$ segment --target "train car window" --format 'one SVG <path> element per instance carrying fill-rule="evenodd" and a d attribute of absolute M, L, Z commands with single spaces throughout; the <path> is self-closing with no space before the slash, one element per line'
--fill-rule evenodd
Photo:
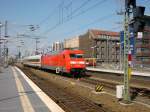
<path fill-rule="evenodd" d="M 29 62 L 39 62 L 41 60 L 39 59 L 30 59 Z"/>
<path fill-rule="evenodd" d="M 70 58 L 83 58 L 83 54 L 70 54 Z"/>

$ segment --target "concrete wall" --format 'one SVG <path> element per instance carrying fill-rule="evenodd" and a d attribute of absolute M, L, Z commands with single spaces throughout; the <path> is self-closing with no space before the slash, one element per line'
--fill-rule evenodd
<path fill-rule="evenodd" d="M 78 36 L 73 38 L 67 39 L 65 39 L 64 42 L 64 48 L 69 49 L 67 48 L 74 49 L 78 49 L 79 47 L 79 37 Z"/>

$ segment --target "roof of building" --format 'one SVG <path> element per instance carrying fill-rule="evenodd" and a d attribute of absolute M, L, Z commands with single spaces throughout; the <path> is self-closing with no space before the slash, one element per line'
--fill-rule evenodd
<path fill-rule="evenodd" d="M 95 29 L 90 29 L 89 32 L 91 32 L 94 36 L 95 37 L 99 36 L 100 35 L 106 35 L 114 37 L 119 37 L 119 32 L 108 31 Z"/>

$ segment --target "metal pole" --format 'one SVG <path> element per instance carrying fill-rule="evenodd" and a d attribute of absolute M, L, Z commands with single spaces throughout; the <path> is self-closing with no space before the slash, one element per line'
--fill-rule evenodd
<path fill-rule="evenodd" d="M 35 39 L 36 43 L 36 56 L 37 54 L 37 38 Z"/>
<path fill-rule="evenodd" d="M 6 40 L 4 40 L 4 51 L 3 49 L 4 55 L 4 63 L 6 66 Z"/>
<path fill-rule="evenodd" d="M 19 45 L 17 46 L 18 50 L 18 59 L 22 58 L 21 57 L 21 53 L 20 50 L 21 46 Z"/>
<path fill-rule="evenodd" d="M 129 84 L 129 71 L 128 73 L 129 68 L 128 63 L 128 59 L 129 45 L 129 9 L 126 9 L 124 17 L 124 93 L 123 98 L 125 102 L 126 103 L 130 103 L 130 99 Z"/>
<path fill-rule="evenodd" d="M 35 56 L 36 55 L 38 54 L 38 46 L 39 40 L 38 42 L 39 38 L 35 38 L 36 50 Z"/>
<path fill-rule="evenodd" d="M 22 46 L 18 46 L 19 54 L 19 59 L 21 59 L 21 49 L 20 51 L 21 47 Z"/>
<path fill-rule="evenodd" d="M 5 37 L 8 37 L 8 33 L 7 30 L 8 32 L 7 27 L 8 21 L 5 21 Z"/>
<path fill-rule="evenodd" d="M 123 65 L 122 56 L 122 52 L 121 41 L 120 44 L 120 51 L 119 49 L 120 53 L 119 51 L 120 57 L 119 56 L 120 59 L 120 70 L 122 70 L 122 63 Z"/>
<path fill-rule="evenodd" d="M 2 46 L 1 46 L 3 42 L 2 43 L 2 38 L 1 33 L 2 35 L 1 29 L 3 25 L 0 21 L 0 65 L 1 67 L 3 63 L 2 54 Z"/>
<path fill-rule="evenodd" d="M 107 48 L 106 46 L 107 50 L 107 63 L 109 63 L 109 56 L 108 43 L 108 37 L 105 38 L 107 39 L 106 42 Z"/>
<path fill-rule="evenodd" d="M 93 48 L 93 69 L 94 67 L 94 46 Z"/>
<path fill-rule="evenodd" d="M 7 61 L 8 57 L 7 50 L 7 40 L 8 39 L 4 40 L 4 62 L 7 67 Z M 8 22 L 6 20 L 5 22 L 5 38 L 9 37 L 8 36 L 7 31 L 7 26 Z"/>
<path fill-rule="evenodd" d="M 2 53 L 1 52 L 2 52 L 1 49 L 2 40 L 1 39 L 1 31 L 2 23 L 0 22 L 0 58 Z"/>

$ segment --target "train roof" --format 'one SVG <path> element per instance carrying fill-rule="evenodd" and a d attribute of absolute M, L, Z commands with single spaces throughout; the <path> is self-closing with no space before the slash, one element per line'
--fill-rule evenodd
<path fill-rule="evenodd" d="M 29 56 L 24 58 L 25 60 L 28 59 L 40 59 L 42 55 L 32 55 L 34 56 Z"/>
<path fill-rule="evenodd" d="M 65 50 L 62 52 L 67 53 L 78 53 L 82 54 L 85 53 L 81 50 Z"/>
<path fill-rule="evenodd" d="M 59 51 L 55 51 L 47 53 L 44 55 L 48 54 L 55 55 L 53 54 L 66 53 L 68 54 L 73 53 L 77 53 L 81 54 L 85 53 L 81 50 L 63 50 Z"/>

